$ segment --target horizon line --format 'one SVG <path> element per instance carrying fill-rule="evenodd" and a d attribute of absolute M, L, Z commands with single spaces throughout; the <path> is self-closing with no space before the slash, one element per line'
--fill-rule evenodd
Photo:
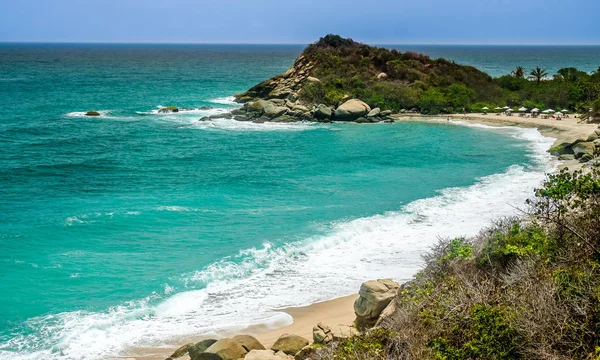
<path fill-rule="evenodd" d="M 306 46 L 312 43 L 298 43 L 266 42 L 262 43 L 256 42 L 168 42 L 147 42 L 109 41 L 36 41 L 0 40 L 0 44 L 62 44 L 85 45 L 97 44 L 98 45 L 278 45 L 301 46 Z M 399 43 L 391 43 L 363 42 L 363 44 L 377 46 L 491 46 L 524 46 L 560 46 L 564 47 L 587 46 L 600 46 L 600 43 L 596 44 L 588 43 L 569 44 L 563 43 L 530 43 L 524 44 L 512 43 L 496 43 L 492 44 L 488 43 L 421 43 L 417 42 Z"/>

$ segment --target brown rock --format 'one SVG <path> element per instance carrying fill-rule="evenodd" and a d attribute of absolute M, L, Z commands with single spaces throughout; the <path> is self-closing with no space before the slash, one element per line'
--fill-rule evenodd
<path fill-rule="evenodd" d="M 248 335 L 237 335 L 232 338 L 232 340 L 236 341 L 238 343 L 245 349 L 249 352 L 252 350 L 265 350 L 265 348 L 255 337 Z"/>
<path fill-rule="evenodd" d="M 215 355 L 221 360 L 236 360 L 242 358 L 246 355 L 248 351 L 237 342 L 232 339 L 226 338 L 217 341 L 197 357 L 198 360 L 211 360 L 215 357 L 211 357 L 210 355 Z"/>
<path fill-rule="evenodd" d="M 271 350 L 252 350 L 245 356 L 244 360 L 289 360 L 294 358 L 289 356 L 284 353 L 278 352 Z"/>
<path fill-rule="evenodd" d="M 300 336 L 291 334 L 284 334 L 278 338 L 271 348 L 276 352 L 281 351 L 289 355 L 294 355 L 300 351 L 301 349 L 309 344 L 308 340 Z"/>

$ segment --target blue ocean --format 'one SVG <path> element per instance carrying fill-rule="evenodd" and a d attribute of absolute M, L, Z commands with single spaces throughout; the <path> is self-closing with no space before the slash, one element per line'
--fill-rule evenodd
<path fill-rule="evenodd" d="M 422 265 L 421 255 L 440 237 L 473 235 L 497 217 L 512 215 L 554 165 L 545 151 L 553 142 L 533 129 L 495 128 L 442 121 L 383 124 L 257 124 L 230 120 L 198 121 L 200 117 L 236 109 L 232 96 L 271 76 L 285 72 L 302 50 L 302 45 L 142 45 L 0 44 L 0 329 L 0 359 L 97 359 L 122 355 L 134 348 L 174 344 L 184 338 L 227 333 L 258 324 L 274 327 L 290 324 L 291 318 L 277 308 L 305 305 L 354 293 L 365 279 L 390 277 L 400 281 L 409 279 Z M 598 68 L 600 47 L 510 49 L 491 47 L 400 47 L 477 66 L 495 76 L 507 73 L 517 66 L 533 66 L 536 59 L 547 60 L 553 70 L 570 65 L 589 72 Z M 184 109 L 180 113 L 161 114 L 159 108 L 174 105 Z M 101 117 L 84 117 L 87 110 L 99 110 Z"/>

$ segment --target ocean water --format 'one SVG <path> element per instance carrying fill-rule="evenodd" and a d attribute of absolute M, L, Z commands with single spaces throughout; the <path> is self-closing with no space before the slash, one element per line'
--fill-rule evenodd
<path fill-rule="evenodd" d="M 439 237 L 475 234 L 495 218 L 513 214 L 554 165 L 545 150 L 554 142 L 532 129 L 492 128 L 451 122 L 376 124 L 258 124 L 221 120 L 199 123 L 199 117 L 236 108 L 230 96 L 287 69 L 301 50 L 295 46 L 20 45 L 3 44 L 0 53 L 0 210 L 0 359 L 99 359 L 129 352 L 132 348 L 172 344 L 190 336 L 224 334 L 257 324 L 273 327 L 289 324 L 291 317 L 275 309 L 313 303 L 356 292 L 362 281 L 383 276 L 406 281 L 421 267 L 421 256 Z M 190 109 L 176 114 L 159 114 L 157 109 L 168 104 Z M 82 116 L 90 108 L 102 112 L 100 118 Z"/>

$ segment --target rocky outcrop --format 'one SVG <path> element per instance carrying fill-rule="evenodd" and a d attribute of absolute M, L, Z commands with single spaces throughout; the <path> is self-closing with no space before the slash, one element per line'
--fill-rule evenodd
<path fill-rule="evenodd" d="M 338 107 L 335 111 L 335 120 L 340 121 L 352 121 L 364 116 L 372 110 L 369 105 L 360 100 L 356 99 L 352 99 L 347 101 Z"/>
<path fill-rule="evenodd" d="M 285 73 L 267 80 L 251 88 L 247 91 L 241 94 L 236 95 L 236 100 L 251 98 L 270 99 L 274 98 L 283 99 L 287 99 L 294 101 L 298 99 L 298 94 L 307 81 L 314 82 L 321 82 L 309 74 L 316 64 L 312 62 L 303 55 L 297 58 L 293 66 Z"/>
<path fill-rule="evenodd" d="M 375 325 L 381 313 L 390 303 L 397 293 L 400 285 L 390 279 L 380 279 L 368 281 L 362 284 L 359 293 L 359 297 L 354 304 L 354 310 L 356 315 L 355 326 L 360 330 L 371 328 Z"/>
<path fill-rule="evenodd" d="M 353 327 L 345 325 L 341 325 L 329 326 L 323 323 L 318 323 L 313 329 L 313 340 L 315 344 L 326 344 L 332 342 L 332 341 L 343 340 L 359 334 L 358 330 Z"/>
<path fill-rule="evenodd" d="M 236 360 L 245 356 L 248 352 L 244 347 L 234 340 L 229 338 L 225 338 L 217 341 L 204 351 L 192 360 L 212 360 L 216 359 L 221 360 Z"/>
<path fill-rule="evenodd" d="M 100 113 L 96 111 L 90 110 L 85 113 L 85 116 L 90 116 L 94 117 L 101 116 L 101 114 Z"/>
<path fill-rule="evenodd" d="M 300 351 L 303 348 L 309 344 L 308 340 L 300 336 L 291 334 L 284 334 L 278 338 L 271 348 L 273 350 L 277 352 L 281 351 L 288 355 L 294 355 Z"/>

